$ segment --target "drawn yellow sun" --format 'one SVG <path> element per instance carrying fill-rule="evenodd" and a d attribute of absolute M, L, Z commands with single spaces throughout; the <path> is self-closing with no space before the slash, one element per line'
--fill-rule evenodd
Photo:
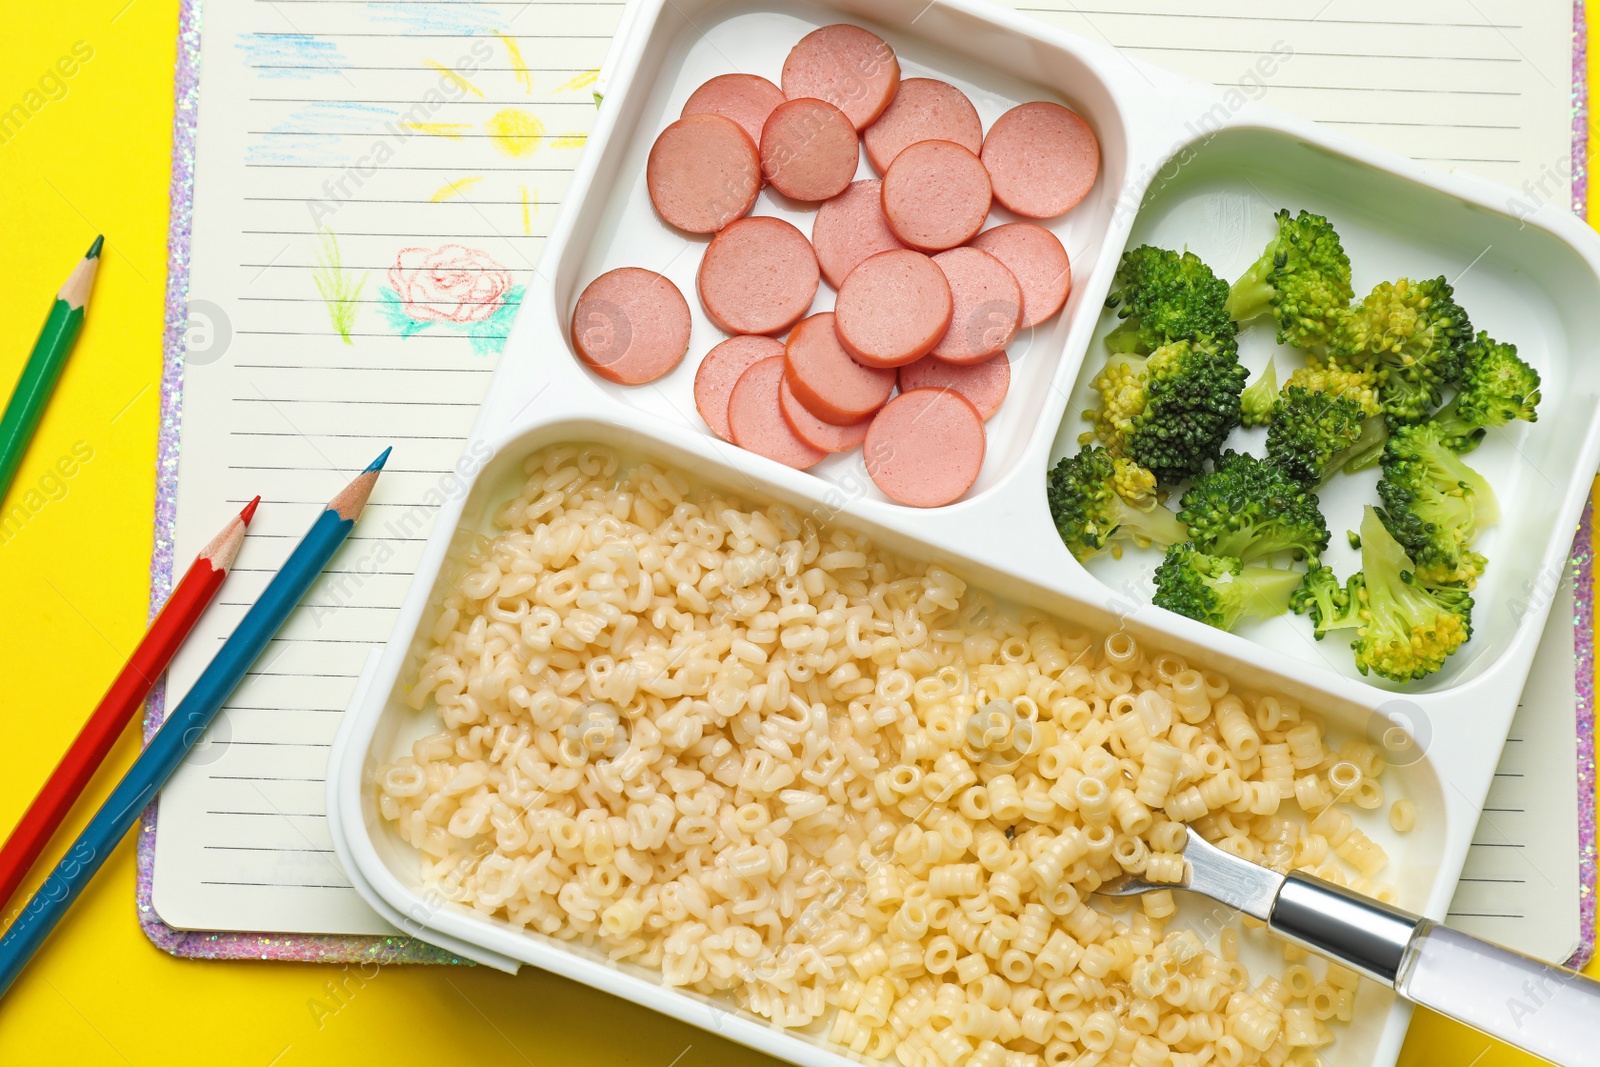
<path fill-rule="evenodd" d="M 506 106 L 498 110 L 479 128 L 475 122 L 401 122 L 401 127 L 417 133 L 454 140 L 462 140 L 469 136 L 484 136 L 500 154 L 512 159 L 525 160 L 541 149 L 558 151 L 582 148 L 587 136 L 582 133 L 547 135 L 544 121 L 531 109 L 518 106 Z M 535 81 L 514 39 L 504 34 L 496 34 L 506 51 L 508 64 L 522 92 L 532 94 Z M 430 197 L 434 202 L 465 197 L 485 178 L 480 174 L 467 174 L 441 185 Z M 425 60 L 425 65 L 456 85 L 464 96 L 487 99 L 482 89 L 459 72 L 433 60 Z M 522 229 L 524 233 L 532 233 L 533 216 L 539 211 L 539 188 L 524 185 L 519 187 Z M 583 72 L 549 91 L 557 95 L 580 90 L 594 84 L 598 71 Z"/>
<path fill-rule="evenodd" d="M 539 147 L 544 131 L 543 123 L 533 113 L 517 108 L 504 108 L 488 120 L 485 131 L 496 149 L 510 158 L 521 158 L 530 155 Z"/>

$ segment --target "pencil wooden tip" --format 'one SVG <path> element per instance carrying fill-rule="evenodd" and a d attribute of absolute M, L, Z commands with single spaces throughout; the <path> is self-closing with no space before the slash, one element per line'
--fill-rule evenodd
<path fill-rule="evenodd" d="M 57 298 L 66 302 L 71 309 L 81 308 L 85 306 L 93 286 L 100 262 L 98 254 L 92 254 L 79 261 L 57 293 Z M 90 251 L 98 252 L 98 245 Z"/>
<path fill-rule="evenodd" d="M 372 472 L 381 471 L 384 467 L 392 451 L 392 446 L 386 448 L 374 461 L 365 468 L 365 472 Z"/>
<path fill-rule="evenodd" d="M 210 561 L 214 569 L 226 572 L 236 558 L 243 544 L 248 517 L 242 512 L 238 517 L 231 519 L 215 538 L 200 551 L 199 557 Z M 246 512 L 254 512 L 255 501 L 247 507 Z"/>
<path fill-rule="evenodd" d="M 388 456 L 386 451 L 374 465 L 361 473 L 347 486 L 328 503 L 328 510 L 336 511 L 343 520 L 353 521 L 361 514 L 381 472 L 381 461 Z"/>
<path fill-rule="evenodd" d="M 258 495 L 252 499 L 240 513 L 239 518 L 248 527 L 262 498 Z"/>
<path fill-rule="evenodd" d="M 94 259 L 99 258 L 103 246 L 104 240 L 103 235 L 97 235 L 87 252 L 84 258 L 89 259 Z"/>

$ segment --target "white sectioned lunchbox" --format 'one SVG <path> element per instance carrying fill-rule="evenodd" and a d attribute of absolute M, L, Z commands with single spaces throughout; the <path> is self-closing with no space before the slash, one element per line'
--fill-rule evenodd
<path fill-rule="evenodd" d="M 1600 455 L 1600 364 L 1580 354 L 1600 329 L 1600 240 L 1580 220 L 1546 205 L 1529 212 L 1512 191 L 1467 175 L 1443 174 L 978 0 L 848 0 L 790 5 L 703 0 L 638 0 L 629 6 L 605 72 L 605 101 L 469 442 L 470 491 L 444 505 L 389 644 L 370 661 L 329 758 L 329 811 L 339 858 L 363 896 L 402 930 L 496 968 L 538 965 L 795 1063 L 831 1067 L 856 1058 L 814 1035 L 780 1030 L 732 1004 L 664 987 L 657 973 L 499 922 L 433 895 L 420 883 L 417 855 L 378 816 L 373 774 L 437 721 L 407 706 L 405 692 L 460 557 L 520 487 L 522 459 L 549 443 L 596 440 L 670 465 L 753 500 L 783 500 L 821 519 L 868 531 L 888 549 L 943 564 L 990 592 L 1105 631 L 1120 627 L 1252 688 L 1283 692 L 1325 713 L 1332 728 L 1377 739 L 1398 727 L 1413 738 L 1387 780 L 1417 806 L 1416 830 L 1399 837 L 1375 811 L 1362 825 L 1393 857 L 1387 872 L 1403 906 L 1439 919 L 1448 907 Z M 1103 169 L 1089 198 L 1050 225 L 1070 252 L 1076 277 L 1067 309 L 1012 345 L 1012 391 L 989 425 L 988 453 L 980 479 L 958 503 L 925 512 L 893 504 L 870 484 L 858 453 L 832 457 L 810 472 L 797 472 L 719 441 L 701 425 L 690 393 L 697 359 L 722 337 L 695 302 L 690 358 L 649 387 L 617 387 L 589 373 L 573 356 L 567 325 L 578 292 L 599 273 L 620 266 L 647 266 L 692 293 L 701 244 L 658 221 L 645 191 L 645 158 L 653 140 L 700 83 L 739 70 L 776 78 L 789 47 L 811 28 L 845 20 L 873 29 L 894 46 L 905 76 L 938 76 L 967 92 L 987 126 L 1013 104 L 1055 99 L 1083 115 L 1099 135 Z M 1476 591 L 1475 635 L 1440 674 L 1402 688 L 1358 676 L 1343 641 L 1312 642 L 1307 620 L 1284 616 L 1231 635 L 1149 606 L 1150 554 L 1078 565 L 1056 537 L 1043 492 L 1048 463 L 1075 448 L 1089 380 L 1103 357 L 1101 311 L 1121 251 L 1144 241 L 1195 250 L 1224 278 L 1234 278 L 1261 254 L 1280 206 L 1327 214 L 1354 261 L 1357 292 L 1385 278 L 1449 276 L 1476 326 L 1513 343 L 1544 377 L 1538 423 L 1494 434 L 1469 460 L 1497 489 L 1503 516 L 1479 546 L 1492 563 Z M 1340 1067 L 1394 1064 L 1410 1009 L 1370 985 L 1328 1055 Z M 1372 495 L 1370 482 L 1348 476 L 1323 495 L 1336 546 Z M 1243 357 L 1258 370 L 1273 347 L 1269 329 L 1247 331 Z M 764 194 L 755 211 L 787 218 L 809 234 L 810 221 Z M 831 307 L 832 291 L 823 286 L 814 311 Z"/>

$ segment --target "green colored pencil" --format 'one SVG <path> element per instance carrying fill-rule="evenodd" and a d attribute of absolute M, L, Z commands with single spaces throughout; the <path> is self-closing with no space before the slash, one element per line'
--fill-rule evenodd
<path fill-rule="evenodd" d="M 8 491 L 82 327 L 86 305 L 98 268 L 104 237 L 98 236 L 59 290 L 36 343 L 0 420 L 0 502 Z"/>

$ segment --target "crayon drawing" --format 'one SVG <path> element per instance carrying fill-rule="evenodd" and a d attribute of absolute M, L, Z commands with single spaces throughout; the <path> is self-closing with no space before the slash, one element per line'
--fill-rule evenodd
<path fill-rule="evenodd" d="M 374 23 L 396 27 L 414 34 L 451 34 L 465 36 L 480 33 L 494 33 L 508 29 L 510 22 L 504 10 L 475 0 L 435 0 L 429 3 L 420 3 L 415 0 L 375 0 L 365 6 Z"/>
<path fill-rule="evenodd" d="M 357 277 L 354 272 L 344 268 L 337 237 L 330 229 L 322 228 L 319 234 L 319 247 L 316 253 L 318 266 L 311 276 L 325 304 L 331 325 L 347 346 L 352 344 L 351 334 L 360 302 L 360 296 L 368 277 L 365 273 Z"/>
<path fill-rule="evenodd" d="M 261 131 L 258 139 L 246 147 L 246 161 L 252 164 L 349 165 L 370 148 L 372 135 L 384 121 L 395 119 L 399 115 L 393 108 L 354 101 L 326 100 L 312 102 L 291 112 L 269 130 Z"/>
<path fill-rule="evenodd" d="M 524 293 L 524 286 L 514 285 L 510 272 L 485 252 L 458 244 L 447 244 L 435 249 L 402 248 L 388 274 L 388 285 L 379 290 L 379 309 L 390 325 L 404 338 L 436 326 L 467 335 L 476 355 L 498 354 L 502 350 L 511 324 Z"/>
<path fill-rule="evenodd" d="M 306 80 L 325 75 L 342 75 L 342 66 L 346 61 L 336 43 L 311 34 L 254 32 L 240 35 L 237 46 L 246 56 L 248 65 L 259 77 Z"/>

